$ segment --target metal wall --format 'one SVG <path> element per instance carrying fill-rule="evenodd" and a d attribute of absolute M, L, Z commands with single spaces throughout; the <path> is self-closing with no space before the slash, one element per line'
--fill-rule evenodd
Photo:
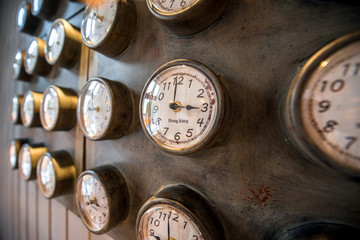
<path fill-rule="evenodd" d="M 359 5 L 337 1 L 295 0 L 230 0 L 224 14 L 208 28 L 193 36 L 179 38 L 168 33 L 149 11 L 144 0 L 135 0 L 137 11 L 137 23 L 134 37 L 123 54 L 113 59 L 109 58 L 83 47 L 80 63 L 70 70 L 57 69 L 47 78 L 36 78 L 30 83 L 15 82 L 11 77 L 10 68 L 16 49 L 26 47 L 30 37 L 16 31 L 15 26 L 16 11 L 20 1 L 1 0 L 1 7 L 1 90 L 0 103 L 4 113 L 0 115 L 1 132 L 0 145 L 1 156 L 0 193 L 1 202 L 0 239 L 106 239 L 110 238 L 131 240 L 135 239 L 135 220 L 140 207 L 163 186 L 176 183 L 185 184 L 203 193 L 216 207 L 223 222 L 225 233 L 224 239 L 266 239 L 290 226 L 311 220 L 345 223 L 360 227 L 360 182 L 349 178 L 336 170 L 318 167 L 307 161 L 284 140 L 279 119 L 280 98 L 285 86 L 305 60 L 327 43 L 343 35 L 358 30 L 360 26 Z M 223 141 L 210 148 L 195 154 L 180 156 L 168 154 L 156 148 L 146 137 L 136 116 L 132 130 L 120 139 L 95 142 L 84 139 L 77 127 L 68 132 L 49 133 L 40 128 L 32 129 L 11 125 L 7 115 L 9 101 L 15 93 L 21 94 L 29 89 L 42 91 L 50 84 L 69 87 L 78 92 L 88 78 L 99 76 L 124 83 L 133 91 L 138 99 L 146 81 L 154 71 L 164 63 L 178 58 L 190 58 L 204 63 L 220 76 L 229 93 L 232 118 L 230 128 Z M 35 142 L 44 142 L 50 151 L 67 149 L 73 156 L 78 171 L 109 163 L 115 165 L 124 175 L 130 190 L 130 212 L 128 218 L 105 236 L 98 236 L 88 233 L 76 213 L 73 194 L 49 201 L 42 196 L 35 182 L 25 182 L 21 180 L 18 171 L 10 170 L 6 162 L 6 147 L 11 138 L 29 137 Z M 61 16 L 67 19 L 84 7 L 81 3 L 65 2 Z M 79 27 L 82 11 L 69 21 Z M 45 21 L 40 36 L 45 36 L 50 23 Z"/>

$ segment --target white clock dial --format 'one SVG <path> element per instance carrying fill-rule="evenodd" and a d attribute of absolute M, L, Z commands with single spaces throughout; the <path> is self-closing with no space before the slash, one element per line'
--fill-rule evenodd
<path fill-rule="evenodd" d="M 27 91 L 24 97 L 23 104 L 21 109 L 22 113 L 22 120 L 24 125 L 27 126 L 31 125 L 32 122 L 34 117 L 35 112 L 34 111 L 35 106 L 34 105 L 34 100 L 33 95 L 31 91 Z"/>
<path fill-rule="evenodd" d="M 23 97 L 24 96 L 16 95 L 11 99 L 9 109 L 9 117 L 11 122 L 15 124 L 17 124 L 21 123 L 20 118 L 20 107 L 22 103 Z"/>
<path fill-rule="evenodd" d="M 82 218 L 87 227 L 94 231 L 99 231 L 105 227 L 108 223 L 109 219 L 109 206 L 107 197 L 106 193 L 102 184 L 97 178 L 92 175 L 83 175 L 78 182 L 77 193 L 77 199 L 80 209 Z"/>
<path fill-rule="evenodd" d="M 32 40 L 26 52 L 25 59 L 25 64 L 24 62 L 26 72 L 30 74 L 31 74 L 34 72 L 36 65 L 38 61 L 39 52 L 39 48 L 38 43 L 36 39 Z"/>
<path fill-rule="evenodd" d="M 54 166 L 51 157 L 48 155 L 44 154 L 39 161 L 37 171 L 39 172 L 37 176 L 40 176 L 40 182 L 39 180 L 37 181 L 41 183 L 42 193 L 47 197 L 49 197 L 54 194 L 56 183 L 56 178 Z"/>
<path fill-rule="evenodd" d="M 52 26 L 47 39 L 45 50 L 45 55 L 46 59 L 49 64 L 54 64 L 59 58 L 62 52 L 64 47 L 65 35 L 65 30 L 64 26 L 61 21 L 55 21 Z"/>
<path fill-rule="evenodd" d="M 103 41 L 105 37 L 109 34 L 110 29 L 113 24 L 123 24 L 121 23 L 115 23 L 114 21 L 116 14 L 118 5 L 116 0 L 104 0 L 94 6 L 88 6 L 85 11 L 81 25 L 81 33 L 83 39 L 87 45 L 97 45 Z"/>
<path fill-rule="evenodd" d="M 27 3 L 26 2 L 22 2 L 18 10 L 17 15 L 17 24 L 18 28 L 22 29 L 23 28 L 24 28 L 26 21 L 28 12 L 26 8 L 27 7 Z"/>
<path fill-rule="evenodd" d="M 28 144 L 24 144 L 20 150 L 19 155 L 19 168 L 22 174 L 21 174 L 24 179 L 25 180 L 26 180 L 30 179 L 32 171 L 32 163 L 31 156 Z"/>
<path fill-rule="evenodd" d="M 13 69 L 12 74 L 14 79 L 17 79 L 19 77 L 21 69 L 22 63 L 22 51 L 19 49 L 18 49 L 15 55 L 14 60 L 12 66 L 12 71 Z"/>
<path fill-rule="evenodd" d="M 172 239 L 172 240 L 183 239 L 205 240 L 205 238 L 199 229 L 195 222 L 193 217 L 189 215 L 180 209 L 170 205 L 166 204 L 159 203 L 159 204 L 154 205 L 146 211 L 144 213 L 141 217 L 138 227 L 138 234 L 137 239 L 145 240 L 149 240 Z"/>
<path fill-rule="evenodd" d="M 187 9 L 192 7 L 200 1 L 201 0 L 148 0 L 157 10 L 158 11 L 164 14 L 174 14 L 187 10 Z"/>
<path fill-rule="evenodd" d="M 56 91 L 53 87 L 49 87 L 44 93 L 41 111 L 41 115 L 44 125 L 45 129 L 50 129 L 54 127 L 58 118 L 59 112 L 59 97 Z"/>
<path fill-rule="evenodd" d="M 154 74 L 148 81 L 143 91 L 141 98 L 141 122 L 147 135 L 164 149 L 178 153 L 198 150 L 199 145 L 206 145 L 216 135 L 216 130 L 222 122 L 218 120 L 222 118 L 224 101 L 221 89 L 214 74 L 206 73 L 197 66 L 193 65 L 189 61 L 176 63 L 176 61 L 170 67 L 163 67 Z"/>
<path fill-rule="evenodd" d="M 18 161 L 17 163 L 18 155 L 17 157 L 18 152 L 17 150 L 16 141 L 14 140 L 12 140 L 9 145 L 8 152 L 8 157 L 11 168 L 15 169 L 15 168 L 19 167 L 17 165 Z"/>
<path fill-rule="evenodd" d="M 33 0 L 32 5 L 32 11 L 35 15 L 39 13 L 42 7 L 43 3 L 44 0 Z"/>

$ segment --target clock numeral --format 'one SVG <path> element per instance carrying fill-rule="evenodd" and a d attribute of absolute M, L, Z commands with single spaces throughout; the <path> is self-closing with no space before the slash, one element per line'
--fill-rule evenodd
<path fill-rule="evenodd" d="M 356 142 L 358 138 L 356 137 L 347 137 L 345 138 L 349 141 L 348 142 L 345 147 L 346 150 L 350 149 L 351 146 Z"/>
<path fill-rule="evenodd" d="M 354 64 L 349 63 L 348 64 L 344 64 L 344 67 L 343 76 L 346 76 L 349 72 L 349 68 L 350 70 L 351 66 L 354 66 L 353 76 L 357 76 L 359 73 L 360 67 L 360 63 L 352 63 Z"/>
<path fill-rule="evenodd" d="M 191 85 L 193 80 L 191 78 L 189 81 L 189 88 L 191 88 Z"/>
<path fill-rule="evenodd" d="M 176 222 L 178 222 L 179 215 L 176 213 L 174 213 L 175 216 L 172 220 Z"/>
<path fill-rule="evenodd" d="M 345 81 L 342 79 L 338 79 L 334 81 L 330 84 L 330 90 L 333 92 L 338 92 L 343 89 L 345 85 Z M 324 81 L 322 81 L 321 93 L 322 91 L 323 93 L 326 89 L 328 85 L 328 81 L 326 80 Z"/>
<path fill-rule="evenodd" d="M 164 135 L 166 135 L 167 131 L 168 133 L 169 127 L 164 127 L 165 131 Z"/>
<path fill-rule="evenodd" d="M 319 103 L 318 105 L 320 109 L 317 111 L 320 113 L 326 112 L 330 107 L 331 105 L 330 101 L 326 100 L 324 100 L 320 102 Z"/>
<path fill-rule="evenodd" d="M 164 97 L 164 93 L 160 93 L 158 97 L 159 100 L 161 101 Z"/>
<path fill-rule="evenodd" d="M 170 0 L 171 4 L 170 7 L 171 9 L 173 5 L 175 1 L 175 0 Z"/>
<path fill-rule="evenodd" d="M 184 221 L 184 229 L 185 229 L 187 225 L 187 221 Z"/>
<path fill-rule="evenodd" d="M 329 133 L 335 130 L 335 126 L 338 125 L 338 122 L 337 122 L 333 120 L 328 120 L 330 121 L 327 121 L 326 125 L 323 129 L 324 132 Z"/>
<path fill-rule="evenodd" d="M 162 118 L 157 118 L 157 120 L 155 124 L 158 125 L 160 125 L 161 119 Z"/>
<path fill-rule="evenodd" d="M 204 98 L 203 93 L 204 95 L 205 90 L 204 89 L 200 89 L 197 91 L 201 93 L 196 97 L 199 98 Z"/>
<path fill-rule="evenodd" d="M 171 85 L 171 82 L 166 83 L 162 84 L 164 85 L 163 90 L 164 92 L 166 89 L 166 85 L 168 85 L 167 90 L 169 90 Z"/>
<path fill-rule="evenodd" d="M 188 137 L 192 137 L 193 135 L 192 131 L 194 130 L 192 129 L 188 129 L 187 132 L 186 136 Z"/>
<path fill-rule="evenodd" d="M 153 229 L 150 229 L 150 236 L 154 236 L 155 232 Z"/>
<path fill-rule="evenodd" d="M 203 109 L 201 109 L 201 112 L 207 112 L 208 108 L 208 104 L 207 103 L 203 103 L 203 105 L 202 103 Z"/>
<path fill-rule="evenodd" d="M 163 217 L 163 221 L 165 221 L 167 214 L 168 213 L 159 212 L 159 219 L 161 220 L 162 215 Z"/>
<path fill-rule="evenodd" d="M 193 240 L 198 240 L 198 236 L 194 235 L 192 236 L 193 238 Z"/>
<path fill-rule="evenodd" d="M 197 122 L 200 126 L 201 128 L 202 124 L 204 124 L 204 118 L 199 118 Z"/>
<path fill-rule="evenodd" d="M 153 110 L 153 114 L 154 113 L 158 112 L 159 107 L 156 105 L 155 105 Z"/>
<path fill-rule="evenodd" d="M 183 85 L 183 83 L 184 77 L 182 76 L 178 77 L 175 77 L 174 80 L 173 84 L 174 86 L 177 85 Z"/>
<path fill-rule="evenodd" d="M 174 137 L 175 140 L 180 140 L 180 137 L 181 133 L 179 132 L 177 132 Z"/>

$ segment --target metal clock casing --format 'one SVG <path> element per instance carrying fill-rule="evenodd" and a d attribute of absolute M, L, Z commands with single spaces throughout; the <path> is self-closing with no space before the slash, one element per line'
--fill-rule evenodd
<path fill-rule="evenodd" d="M 134 34 L 136 22 L 136 10 L 134 2 L 131 0 L 125 0 L 121 1 L 117 0 L 106 0 L 94 5 L 89 5 L 86 7 L 81 25 L 81 34 L 83 42 L 86 46 L 109 57 L 115 57 L 122 53 L 127 47 Z"/>
<path fill-rule="evenodd" d="M 45 41 L 39 38 L 34 38 L 30 43 L 26 51 L 25 59 L 24 64 L 25 70 L 29 75 L 33 75 L 46 76 L 51 72 L 52 68 L 52 66 L 48 64 L 45 58 Z"/>
<path fill-rule="evenodd" d="M 46 61 L 50 64 L 56 66 L 70 69 L 80 60 L 81 44 L 82 44 L 81 35 L 78 29 L 77 29 L 64 19 L 58 17 L 52 24 L 49 31 L 46 43 L 45 52 Z"/>
<path fill-rule="evenodd" d="M 41 124 L 45 130 L 50 131 L 56 131 L 69 130 L 75 125 L 76 121 L 77 93 L 71 89 L 52 85 L 51 85 L 44 91 L 43 95 L 40 108 L 40 118 Z"/>
<path fill-rule="evenodd" d="M 226 90 L 217 75 L 206 66 L 194 60 L 180 59 L 166 63 L 154 72 L 145 85 L 140 100 L 139 109 L 140 121 L 146 135 L 155 145 L 167 152 L 175 154 L 186 154 L 193 153 L 211 146 L 225 136 L 228 128 L 230 117 L 229 107 L 230 103 Z"/>
<path fill-rule="evenodd" d="M 183 239 L 206 240 L 217 240 L 224 239 L 224 232 L 222 222 L 217 213 L 214 206 L 208 201 L 204 195 L 193 189 L 184 185 L 173 185 L 165 187 L 145 203 L 143 205 L 139 211 L 136 222 L 136 235 L 138 240 L 167 239 Z"/>
<path fill-rule="evenodd" d="M 130 126 L 132 118 L 133 109 L 132 92 L 124 84 L 99 77 L 95 77 L 87 81 L 80 94 L 77 109 L 77 120 L 81 130 L 86 137 L 91 140 L 96 140 L 115 139 L 124 135 L 128 130 Z"/>
<path fill-rule="evenodd" d="M 43 95 L 42 93 L 29 90 L 24 95 L 21 107 L 21 119 L 24 126 L 29 127 L 41 127 L 40 116 L 41 115 L 39 115 L 41 102 Z"/>
<path fill-rule="evenodd" d="M 191 35 L 200 32 L 212 24 L 221 14 L 225 9 L 228 3 L 228 0 L 159 0 L 146 0 L 146 2 L 150 11 L 166 28 L 170 32 L 176 35 L 183 36 Z"/>
<path fill-rule="evenodd" d="M 48 152 L 42 154 L 39 160 L 37 166 L 36 172 L 38 185 L 41 192 L 44 197 L 51 199 L 56 197 L 62 195 L 73 192 L 73 188 L 75 183 L 76 177 L 76 171 L 73 159 L 69 152 L 63 150 L 58 151 Z"/>
<path fill-rule="evenodd" d="M 25 64 L 24 66 L 25 59 L 25 55 L 26 53 L 20 49 L 18 49 L 14 57 L 12 65 L 12 75 L 15 80 L 24 81 L 28 82 L 29 81 L 32 79 L 32 76 L 28 74 L 25 70 Z"/>
<path fill-rule="evenodd" d="M 8 113 L 10 121 L 14 124 L 22 124 L 20 115 L 20 111 L 23 99 L 23 96 L 21 95 L 14 95 L 9 104 Z"/>
<path fill-rule="evenodd" d="M 286 88 L 281 105 L 281 118 L 285 135 L 300 153 L 310 160 L 321 166 L 330 166 L 354 176 L 360 176 L 360 154 L 359 150 L 360 124 L 358 120 L 360 103 L 358 99 L 360 86 L 358 79 L 360 64 L 360 33 L 358 32 L 340 38 L 328 44 L 313 55 L 299 71 Z"/>
<path fill-rule="evenodd" d="M 102 234 L 107 232 L 121 222 L 125 220 L 129 212 L 129 193 L 125 178 L 119 171 L 117 168 L 111 165 L 105 165 L 84 171 L 78 178 L 76 185 L 76 204 L 83 223 L 90 231 L 96 234 Z"/>
<path fill-rule="evenodd" d="M 16 19 L 17 23 L 17 30 L 21 32 L 30 34 L 35 36 L 38 32 L 39 28 L 41 24 L 41 20 L 35 16 L 32 15 L 31 10 L 31 5 L 30 3 L 26 1 L 22 1 L 19 6 Z"/>
<path fill-rule="evenodd" d="M 7 154 L 8 165 L 9 165 L 11 169 L 18 169 L 18 158 L 21 147 L 26 143 L 29 143 L 29 139 L 14 139 L 10 141 L 8 145 Z"/>
<path fill-rule="evenodd" d="M 37 164 L 41 156 L 46 152 L 47 152 L 47 148 L 42 143 L 34 144 L 30 144 L 27 143 L 23 144 L 20 150 L 18 157 L 18 166 L 21 178 L 26 181 L 28 181 L 36 179 L 36 170 Z"/>

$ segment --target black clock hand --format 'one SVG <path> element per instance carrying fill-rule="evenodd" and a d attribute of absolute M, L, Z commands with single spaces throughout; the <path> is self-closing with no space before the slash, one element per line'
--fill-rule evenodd
<path fill-rule="evenodd" d="M 175 103 L 176 98 L 177 86 L 177 78 L 178 77 L 174 78 L 175 82 L 174 95 L 173 99 L 173 103 Z"/>
<path fill-rule="evenodd" d="M 194 107 L 190 105 L 186 105 L 186 109 L 188 110 L 195 109 L 199 109 L 199 107 Z"/>
<path fill-rule="evenodd" d="M 170 217 L 168 217 L 168 240 L 170 240 Z"/>

